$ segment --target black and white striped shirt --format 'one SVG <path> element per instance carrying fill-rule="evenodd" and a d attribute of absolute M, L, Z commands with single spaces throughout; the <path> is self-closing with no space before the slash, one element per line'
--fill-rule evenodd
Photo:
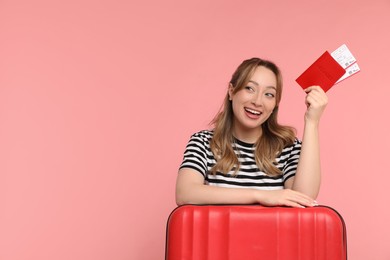
<path fill-rule="evenodd" d="M 301 148 L 301 141 L 296 139 L 293 145 L 284 148 L 280 154 L 276 157 L 277 167 L 282 171 L 282 175 L 274 177 L 269 176 L 265 173 L 259 170 L 256 164 L 254 154 L 255 148 L 254 144 L 250 144 L 236 139 L 233 148 L 238 158 L 240 165 L 238 172 L 235 176 L 233 170 L 226 175 L 219 172 L 214 175 L 210 172 L 211 168 L 215 165 L 216 161 L 210 149 L 210 141 L 213 135 L 213 131 L 204 130 L 192 135 L 187 145 L 184 155 L 183 161 L 180 168 L 190 168 L 196 170 L 205 177 L 205 184 L 223 187 L 250 188 L 265 190 L 275 190 L 284 188 L 284 182 L 291 177 L 295 175 Z"/>

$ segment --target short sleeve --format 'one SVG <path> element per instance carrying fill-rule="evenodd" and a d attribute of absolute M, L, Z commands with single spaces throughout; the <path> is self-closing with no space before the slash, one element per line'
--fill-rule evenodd
<path fill-rule="evenodd" d="M 285 148 L 283 151 L 283 153 L 286 159 L 283 168 L 283 182 L 294 176 L 295 176 L 300 156 L 302 142 L 300 140 L 296 139 L 295 138 L 294 144 L 290 146 Z"/>
<path fill-rule="evenodd" d="M 180 166 L 180 169 L 185 168 L 190 168 L 195 170 L 202 174 L 205 178 L 207 171 L 207 156 L 208 142 L 206 137 L 200 132 L 191 136 L 191 137 L 186 147 L 184 154 L 183 160 Z"/>

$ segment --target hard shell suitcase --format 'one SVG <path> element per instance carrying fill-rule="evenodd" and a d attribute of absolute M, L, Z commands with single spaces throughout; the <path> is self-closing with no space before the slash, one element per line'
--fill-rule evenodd
<path fill-rule="evenodd" d="M 186 205 L 175 208 L 169 217 L 167 224 L 166 253 L 166 260 L 250 260 L 254 259 L 271 260 L 347 260 L 346 226 L 342 218 L 334 209 L 324 206 L 320 206 L 308 208 L 264 207 L 257 205 L 206 205 L 202 206 Z"/>

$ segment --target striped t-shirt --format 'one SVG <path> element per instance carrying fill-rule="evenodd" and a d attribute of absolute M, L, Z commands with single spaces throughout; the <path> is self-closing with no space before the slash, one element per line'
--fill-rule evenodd
<path fill-rule="evenodd" d="M 254 154 L 255 148 L 254 144 L 250 144 L 236 139 L 232 145 L 240 163 L 239 170 L 235 176 L 233 170 L 226 174 L 218 172 L 215 175 L 210 172 L 211 168 L 217 163 L 210 148 L 210 141 L 213 135 L 213 131 L 204 130 L 192 135 L 187 145 L 184 155 L 183 161 L 180 168 L 190 168 L 195 170 L 204 176 L 205 184 L 210 185 L 223 187 L 250 188 L 265 190 L 275 190 L 284 188 L 284 182 L 295 175 L 299 158 L 301 147 L 301 141 L 296 138 L 293 145 L 284 148 L 280 154 L 276 157 L 277 167 L 282 171 L 282 175 L 274 177 L 269 176 L 257 167 Z"/>

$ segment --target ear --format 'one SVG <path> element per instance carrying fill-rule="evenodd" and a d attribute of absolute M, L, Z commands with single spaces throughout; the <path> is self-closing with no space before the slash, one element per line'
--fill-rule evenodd
<path fill-rule="evenodd" d="M 235 94 L 233 93 L 234 87 L 233 86 L 230 82 L 229 84 L 228 93 L 230 102 L 232 100 L 232 96 Z"/>

